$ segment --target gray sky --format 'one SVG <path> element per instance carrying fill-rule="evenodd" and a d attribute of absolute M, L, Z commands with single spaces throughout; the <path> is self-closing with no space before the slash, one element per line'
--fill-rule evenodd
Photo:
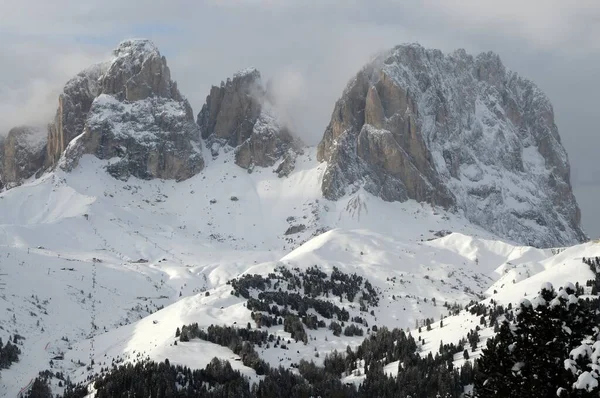
<path fill-rule="evenodd" d="M 0 131 L 5 132 L 15 124 L 48 122 L 55 111 L 57 95 L 66 80 L 91 63 L 107 59 L 110 51 L 124 38 L 143 37 L 152 39 L 166 56 L 174 79 L 198 112 L 210 87 L 247 66 L 257 66 L 266 80 L 272 79 L 286 110 L 307 143 L 318 143 L 335 103 L 348 80 L 375 53 L 401 43 L 418 42 L 424 46 L 450 51 L 461 47 L 472 53 L 491 50 L 499 54 L 507 67 L 536 82 L 552 100 L 560 133 L 571 160 L 573 184 L 581 206 L 586 230 L 592 237 L 600 237 L 600 165 L 596 153 L 600 147 L 597 117 L 600 92 L 600 0 L 464 0 L 460 1 L 438 0 L 405 1 L 395 0 L 119 0 L 22 0 L 0 2 Z"/>

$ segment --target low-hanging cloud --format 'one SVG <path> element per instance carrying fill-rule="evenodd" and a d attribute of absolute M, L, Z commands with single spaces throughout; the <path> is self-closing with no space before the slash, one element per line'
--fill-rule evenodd
<path fill-rule="evenodd" d="M 307 105 L 310 101 L 309 92 L 310 85 L 305 76 L 299 71 L 292 68 L 285 68 L 270 78 L 267 82 L 266 89 L 271 102 L 281 123 L 289 127 L 291 131 L 298 132 L 307 131 L 310 127 L 304 124 L 304 120 L 300 115 L 309 113 L 311 108 Z"/>
<path fill-rule="evenodd" d="M 20 125 L 44 125 L 50 122 L 56 110 L 58 102 L 58 97 L 65 83 L 78 72 L 101 58 L 101 54 L 89 50 L 83 51 L 71 48 L 63 48 L 46 43 L 40 43 L 29 40 L 17 41 L 6 41 L 0 40 L 0 52 L 12 55 L 3 59 L 3 63 L 0 67 L 1 76 L 0 81 L 0 135 L 5 135 L 12 127 Z"/>

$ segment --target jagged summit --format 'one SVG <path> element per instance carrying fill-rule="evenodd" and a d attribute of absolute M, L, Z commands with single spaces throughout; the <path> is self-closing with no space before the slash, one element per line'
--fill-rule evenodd
<path fill-rule="evenodd" d="M 127 39 L 120 42 L 116 49 L 113 50 L 113 53 L 116 59 L 127 57 L 127 58 L 131 57 L 138 58 L 143 57 L 147 54 L 152 54 L 160 56 L 160 53 L 157 47 L 151 40 L 143 38 L 130 38 L 132 39 Z"/>
<path fill-rule="evenodd" d="M 260 72 L 252 68 L 246 73 L 239 73 L 221 83 L 220 87 L 212 86 L 206 101 L 198 115 L 197 122 L 200 127 L 204 139 L 216 139 L 220 141 L 224 141 L 232 147 L 237 147 L 251 136 L 254 124 L 261 111 L 261 103 L 263 102 L 264 94 Z"/>
<path fill-rule="evenodd" d="M 317 152 L 318 160 L 327 162 L 321 186 L 324 198 L 335 200 L 362 187 L 371 193 L 387 201 L 417 200 L 462 213 L 471 221 L 505 238 L 538 246 L 556 246 L 580 241 L 586 238 L 580 226 L 580 213 L 571 189 L 569 162 L 558 133 L 550 101 L 533 83 L 506 69 L 497 54 L 489 52 L 473 56 L 461 49 L 449 54 L 427 49 L 417 44 L 404 44 L 377 55 L 348 84 L 336 106 Z M 61 94 L 55 119 L 49 126 L 44 151 L 23 151 L 12 138 L 5 141 L 1 174 L 4 186 L 11 187 L 43 170 L 52 169 L 58 165 L 69 172 L 86 153 L 102 159 L 108 172 L 118 179 L 141 178 L 187 179 L 203 170 L 202 138 L 215 159 L 220 153 L 232 151 L 237 165 L 251 172 L 256 167 L 273 167 L 280 177 L 289 175 L 303 146 L 279 112 L 275 95 L 264 84 L 257 68 L 246 68 L 212 88 L 195 121 L 191 107 L 172 79 L 166 59 L 150 40 L 134 39 L 121 42 L 109 60 L 86 69 L 67 82 Z M 19 173 L 13 154 L 19 152 Z"/>
<path fill-rule="evenodd" d="M 162 56 L 157 48 L 151 41 L 143 39 L 123 41 L 113 53 L 115 57 L 112 61 L 108 70 L 102 80 L 102 93 L 111 94 L 122 100 L 134 101 L 144 99 L 151 96 L 169 98 L 179 101 L 183 99 L 177 88 L 176 83 L 171 80 L 170 71 L 167 65 L 165 57 Z"/>
<path fill-rule="evenodd" d="M 361 186 L 384 199 L 391 201 L 417 200 L 443 206 L 463 213 L 472 221 L 504 237 L 528 244 L 543 246 L 563 245 L 584 240 L 585 236 L 580 226 L 580 213 L 571 189 L 567 155 L 560 141 L 550 101 L 532 82 L 506 70 L 498 55 L 490 52 L 473 57 L 461 49 L 447 55 L 438 50 L 429 50 L 414 44 L 398 46 L 381 54 L 363 68 L 349 83 L 335 107 L 331 121 L 318 148 L 318 159 L 328 162 L 322 185 L 323 194 L 329 199 L 336 199 Z"/>
<path fill-rule="evenodd" d="M 302 146 L 300 142 L 278 118 L 268 93 L 263 84 L 260 72 L 254 68 L 246 68 L 221 83 L 220 87 L 212 86 L 206 101 L 198 115 L 197 121 L 202 133 L 202 138 L 206 140 L 214 158 L 219 155 L 221 148 L 234 148 L 236 165 L 251 170 L 254 166 L 267 167 L 273 166 L 279 159 L 284 158 L 284 164 L 277 172 L 282 176 L 289 174 L 294 165 L 296 154 Z"/>
<path fill-rule="evenodd" d="M 255 79 L 261 79 L 261 75 L 259 71 L 254 67 L 248 67 L 241 70 L 240 70 L 233 75 L 233 79 L 237 79 L 242 78 L 248 76 L 250 76 Z"/>
<path fill-rule="evenodd" d="M 115 57 L 106 70 L 97 80 L 99 89 L 93 92 L 89 90 L 90 97 L 95 94 L 88 110 L 83 115 L 85 120 L 82 134 L 67 147 L 61 167 L 68 171 L 77 165 L 81 156 L 85 154 L 92 154 L 101 159 L 111 160 L 106 169 L 115 177 L 123 180 L 133 176 L 144 179 L 160 178 L 183 180 L 200 172 L 204 166 L 201 150 L 200 132 L 194 121 L 192 109 L 188 102 L 180 93 L 175 82 L 171 80 L 170 72 L 165 59 L 151 41 L 138 39 L 123 41 L 114 52 Z"/>
<path fill-rule="evenodd" d="M 52 169 L 59 164 L 64 170 L 73 170 L 83 155 L 90 154 L 107 161 L 106 170 L 118 179 L 127 179 L 130 175 L 145 179 L 158 178 L 183 180 L 197 174 L 205 166 L 201 151 L 200 132 L 194 120 L 192 109 L 188 102 L 181 94 L 171 76 L 166 60 L 151 41 L 143 39 L 122 41 L 113 53 L 114 59 L 87 68 L 68 81 L 58 99 L 58 108 L 53 122 L 49 124 L 43 140 L 40 148 L 31 149 L 22 144 L 18 137 L 28 137 L 32 135 L 21 129 L 13 129 L 5 141 L 2 151 L 3 158 L 1 174 L 3 186 L 9 187 L 20 184 L 23 180 L 44 169 Z"/>

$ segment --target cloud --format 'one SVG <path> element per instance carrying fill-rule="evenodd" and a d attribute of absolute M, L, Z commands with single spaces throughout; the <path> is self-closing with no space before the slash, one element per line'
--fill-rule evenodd
<path fill-rule="evenodd" d="M 84 51 L 52 45 L 51 43 L 38 42 L 34 40 L 0 40 L 0 52 L 6 55 L 0 67 L 0 119 L 0 134 L 6 134 L 11 127 L 24 124 L 43 125 L 50 121 L 56 110 L 58 96 L 65 82 L 82 69 L 101 58 L 101 54 L 95 54 L 91 51 Z"/>
<path fill-rule="evenodd" d="M 300 115 L 310 113 L 309 102 L 310 104 L 309 89 L 310 85 L 302 71 L 289 67 L 276 73 L 266 84 L 267 94 L 281 123 L 287 126 L 293 131 L 303 132 L 308 130 L 309 127 L 304 124 L 304 119 Z"/>
<path fill-rule="evenodd" d="M 587 45 L 596 45 L 595 38 L 600 31 L 600 27 L 596 24 L 581 23 L 587 21 L 597 21 L 600 16 L 600 8 L 597 0 L 579 0 L 575 2 L 566 2 L 559 0 L 547 0 L 543 2 L 515 0 L 505 0 L 501 2 L 489 0 L 465 0 L 458 2 L 451 2 L 440 0 L 424 0 L 425 11 L 437 19 L 464 31 L 484 32 L 488 36 L 491 31 L 506 37 L 512 37 L 529 42 L 537 47 L 549 49 L 558 46 L 568 44 L 574 40 L 585 40 Z M 593 32 L 597 34 L 590 37 Z"/>

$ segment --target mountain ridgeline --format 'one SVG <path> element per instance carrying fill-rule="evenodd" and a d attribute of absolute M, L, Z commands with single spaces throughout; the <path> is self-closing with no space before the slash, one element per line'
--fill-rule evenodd
<path fill-rule="evenodd" d="M 401 45 L 378 56 L 357 73 L 335 105 L 332 117 L 317 150 L 317 160 L 327 163 L 321 184 L 323 197 L 332 201 L 362 189 L 386 201 L 416 200 L 463 214 L 469 221 L 502 237 L 529 245 L 545 247 L 566 245 L 587 240 L 580 226 L 581 215 L 570 185 L 570 168 L 566 152 L 562 146 L 549 100 L 533 83 L 505 69 L 497 55 L 488 52 L 474 57 L 462 50 L 446 55 L 437 50 L 427 50 L 418 45 Z M 111 61 L 92 66 L 68 81 L 59 97 L 57 114 L 47 128 L 19 127 L 12 129 L 2 143 L 0 169 L 1 184 L 5 190 L 19 185 L 25 180 L 59 168 L 69 171 L 78 166 L 84 154 L 106 161 L 106 171 L 116 178 L 161 179 L 185 180 L 203 171 L 211 162 L 205 159 L 207 152 L 213 159 L 233 149 L 236 164 L 252 173 L 253 167 L 273 167 L 279 177 L 288 176 L 304 146 L 277 114 L 276 101 L 263 85 L 259 71 L 250 67 L 212 88 L 195 120 L 191 106 L 173 81 L 165 58 L 149 40 L 126 40 L 117 47 Z"/>

